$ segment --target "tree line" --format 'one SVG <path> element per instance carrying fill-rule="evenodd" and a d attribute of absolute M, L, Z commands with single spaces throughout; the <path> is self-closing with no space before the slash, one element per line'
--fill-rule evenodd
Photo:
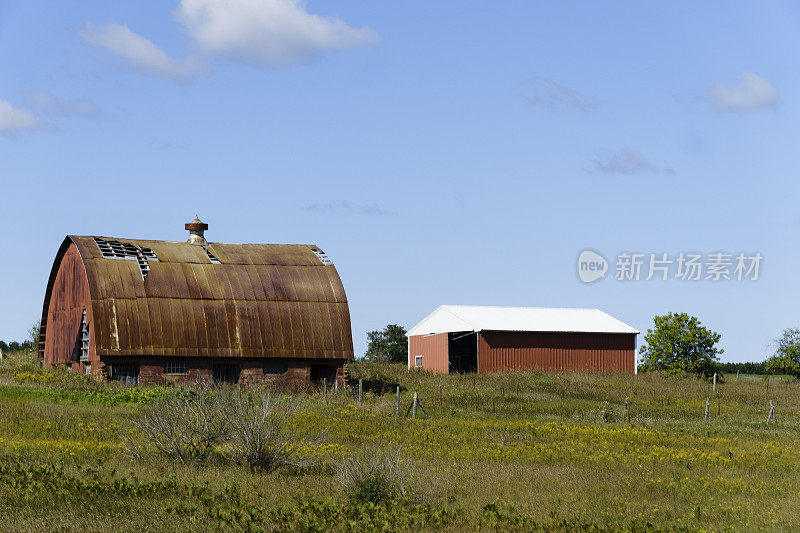
<path fill-rule="evenodd" d="M 31 327 L 28 332 L 28 339 L 21 341 L 13 341 L 7 342 L 0 339 L 0 353 L 25 352 L 34 352 L 38 350 L 39 335 L 40 329 L 40 322 L 36 321 Z"/>

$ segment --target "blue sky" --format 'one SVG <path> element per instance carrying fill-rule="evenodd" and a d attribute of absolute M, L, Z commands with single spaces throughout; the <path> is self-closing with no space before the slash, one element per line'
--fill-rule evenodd
<path fill-rule="evenodd" d="M 644 331 L 655 314 L 685 310 L 722 335 L 725 361 L 762 360 L 783 328 L 800 326 L 798 295 L 799 104 L 800 6 L 789 2 L 593 2 L 296 2 L 289 0 L 184 0 L 180 2 L 0 2 L 0 225 L 0 339 L 21 339 L 38 315 L 53 256 L 66 233 L 184 241 L 183 224 L 197 214 L 210 225 L 208 239 L 223 242 L 311 243 L 320 245 L 336 263 L 349 297 L 356 354 L 364 353 L 367 331 L 395 322 L 410 327 L 440 304 L 597 307 Z M 667 253 L 760 252 L 764 257 L 758 281 L 614 281 L 614 258 L 624 252 Z M 613 262 L 607 279 L 584 285 L 577 276 L 576 256 L 589 247 Z"/>

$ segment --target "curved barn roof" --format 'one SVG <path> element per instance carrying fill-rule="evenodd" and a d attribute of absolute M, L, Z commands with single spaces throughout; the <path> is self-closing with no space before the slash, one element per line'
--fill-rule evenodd
<path fill-rule="evenodd" d="M 89 284 L 94 320 L 93 328 L 98 355 L 139 355 L 262 357 L 352 358 L 353 352 L 348 304 L 344 289 L 336 269 L 319 248 L 311 245 L 275 245 L 210 243 L 205 246 L 187 243 L 68 235 L 58 252 L 48 285 L 43 314 L 46 319 L 53 283 L 61 258 L 73 243 L 82 258 Z"/>

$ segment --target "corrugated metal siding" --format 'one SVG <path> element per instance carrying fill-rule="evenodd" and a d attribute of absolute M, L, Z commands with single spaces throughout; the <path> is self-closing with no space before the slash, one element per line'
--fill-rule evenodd
<path fill-rule="evenodd" d="M 631 373 L 635 372 L 635 358 L 636 338 L 635 334 L 558 333 L 485 332 L 480 332 L 478 363 L 480 373 L 510 370 L 540 370 L 547 371 L 574 370 Z"/>
<path fill-rule="evenodd" d="M 116 239 L 152 249 L 160 261 L 149 261 L 150 270 L 144 281 L 136 261 L 104 258 L 92 237 L 70 236 L 64 241 L 54 264 L 46 295 L 43 316 L 45 324 L 50 304 L 60 305 L 61 293 L 53 289 L 62 269 L 74 268 L 74 260 L 67 261 L 65 251 L 74 249 L 91 297 L 91 311 L 96 323 L 92 337 L 98 355 L 226 356 L 233 357 L 275 357 L 345 359 L 354 357 L 348 302 L 335 266 L 322 264 L 312 250 L 315 246 L 293 245 L 247 245 L 209 244 L 208 248 L 223 264 L 212 264 L 202 247 L 186 243 Z M 44 335 L 45 343 L 62 335 L 47 326 Z"/>
<path fill-rule="evenodd" d="M 409 362 L 410 368 L 415 368 L 415 356 L 422 355 L 422 368 L 428 371 L 449 374 L 448 336 L 447 332 L 442 334 L 415 336 L 409 337 Z"/>

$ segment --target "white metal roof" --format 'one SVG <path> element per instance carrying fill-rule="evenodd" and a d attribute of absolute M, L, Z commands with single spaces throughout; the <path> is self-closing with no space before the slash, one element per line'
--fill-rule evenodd
<path fill-rule="evenodd" d="M 638 334 L 636 329 L 597 309 L 569 308 L 502 307 L 484 306 L 442 305 L 407 332 L 407 336 L 455 332 L 491 330 L 500 331 L 547 332 L 621 333 Z"/>

